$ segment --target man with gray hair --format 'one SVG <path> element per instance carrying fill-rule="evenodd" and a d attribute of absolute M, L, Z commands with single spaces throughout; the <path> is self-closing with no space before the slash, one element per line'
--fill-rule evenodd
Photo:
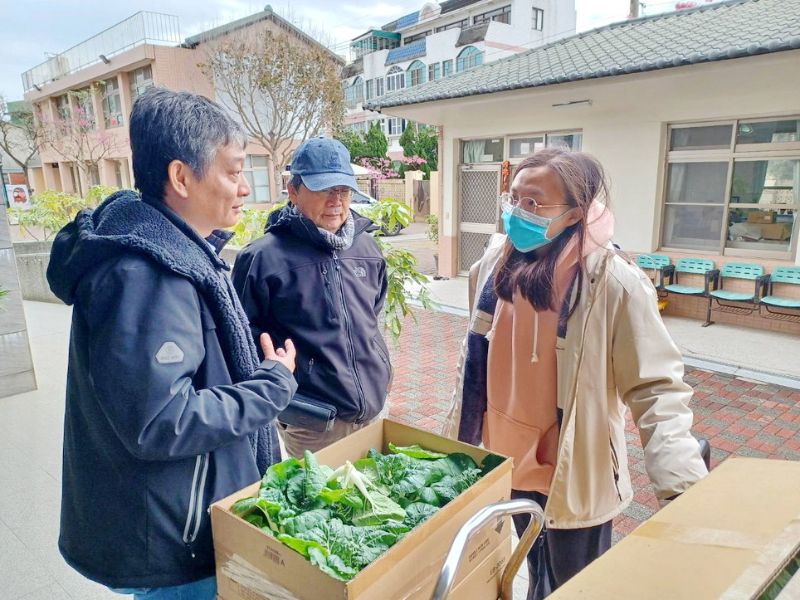
<path fill-rule="evenodd" d="M 317 451 L 385 415 L 386 398 L 392 375 L 388 350 L 381 334 L 380 316 L 387 293 L 386 261 L 370 233 L 375 224 L 350 209 L 353 191 L 358 189 L 346 147 L 336 139 L 317 137 L 300 144 L 293 156 L 291 166 L 292 179 L 288 187 L 290 204 L 270 215 L 265 235 L 248 246 L 237 257 L 232 277 L 255 338 L 266 332 L 279 341 L 291 338 L 296 343 L 298 355 L 298 391 L 288 410 L 279 417 L 279 429 L 288 455 L 302 458 L 304 450 Z"/>
<path fill-rule="evenodd" d="M 59 548 L 67 563 L 85 576 L 139 600 L 210 600 L 216 597 L 215 569 L 208 505 L 258 480 L 268 465 L 280 457 L 273 421 L 293 397 L 295 350 L 290 339 L 276 350 L 267 334 L 258 339 L 264 359 L 260 362 L 243 313 L 218 252 L 231 235 L 218 229 L 236 224 L 249 189 L 242 172 L 247 139 L 242 129 L 216 103 L 194 94 L 151 88 L 135 102 L 129 124 L 135 182 L 142 196 L 127 190 L 113 194 L 93 211 L 82 211 L 55 239 L 47 276 L 53 292 L 73 308 L 65 414 L 61 516 Z"/>

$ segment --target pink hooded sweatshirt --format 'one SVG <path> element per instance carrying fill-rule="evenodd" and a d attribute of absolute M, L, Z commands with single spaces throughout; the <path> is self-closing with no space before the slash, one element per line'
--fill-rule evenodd
<path fill-rule="evenodd" d="M 486 336 L 489 341 L 487 389 L 488 400 L 483 429 L 483 443 L 490 450 L 513 457 L 512 487 L 517 490 L 534 491 L 548 494 L 558 451 L 559 429 L 557 415 L 557 338 L 559 311 L 537 311 L 517 290 L 510 303 L 498 298 L 491 331 Z M 589 208 L 587 233 L 583 250 L 583 257 L 606 245 L 613 235 L 614 221 L 612 214 L 596 200 Z M 564 248 L 556 266 L 555 283 L 556 307 L 561 307 L 578 267 L 578 241 L 574 240 Z"/>

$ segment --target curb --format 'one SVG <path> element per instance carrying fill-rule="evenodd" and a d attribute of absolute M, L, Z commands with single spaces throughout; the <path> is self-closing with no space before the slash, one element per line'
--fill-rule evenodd
<path fill-rule="evenodd" d="M 781 373 L 768 372 L 750 369 L 736 365 L 694 355 L 683 355 L 683 359 L 686 366 L 734 376 L 738 378 L 776 385 L 800 391 L 800 378 Z M 469 311 L 461 307 L 437 303 L 430 310 L 465 317 L 469 317 Z M 412 299 L 408 299 L 408 304 L 416 308 L 423 308 L 419 301 Z"/>
<path fill-rule="evenodd" d="M 800 391 L 800 379 L 783 374 L 767 372 L 744 368 L 739 366 L 694 356 L 683 356 L 684 364 L 692 367 L 714 372 L 726 374 L 734 376 L 738 378 L 776 385 Z"/>

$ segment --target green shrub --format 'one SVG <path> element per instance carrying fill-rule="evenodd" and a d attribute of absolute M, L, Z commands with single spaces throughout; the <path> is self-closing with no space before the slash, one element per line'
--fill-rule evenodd
<path fill-rule="evenodd" d="M 379 236 L 375 237 L 387 263 L 387 272 L 388 286 L 385 304 L 385 326 L 394 341 L 398 341 L 401 334 L 403 318 L 411 314 L 416 323 L 416 318 L 409 303 L 409 299 L 418 301 L 426 310 L 433 307 L 427 286 L 428 278 L 416 269 L 417 259 L 411 252 L 405 249 L 396 248 L 391 244 L 383 241 Z M 420 286 L 414 293 L 406 289 L 408 284 Z"/>
<path fill-rule="evenodd" d="M 38 241 L 48 241 L 61 229 L 73 219 L 81 209 L 95 207 L 106 197 L 115 192 L 117 188 L 106 186 L 93 186 L 84 198 L 70 193 L 48 190 L 33 195 L 31 199 L 31 206 L 28 210 L 16 208 L 9 209 L 9 214 L 26 233 Z"/>
<path fill-rule="evenodd" d="M 438 216 L 434 214 L 430 214 L 426 217 L 427 229 L 427 235 L 430 240 L 438 244 L 439 238 L 439 223 Z"/>
<path fill-rule="evenodd" d="M 230 242 L 232 246 L 243 247 L 255 240 L 263 236 L 265 227 L 270 214 L 286 206 L 287 202 L 276 203 L 270 210 L 243 208 L 243 214 L 241 219 L 234 227 L 230 229 L 235 235 Z"/>
<path fill-rule="evenodd" d="M 382 239 L 382 235 L 399 231 L 398 226 L 402 228 L 408 226 L 411 221 L 411 210 L 405 203 L 396 199 L 385 198 L 362 212 L 382 227 L 373 234 L 386 260 L 388 285 L 385 307 L 385 328 L 396 343 L 399 339 L 402 329 L 402 320 L 409 315 L 417 322 L 408 300 L 417 300 L 426 310 L 433 306 L 427 287 L 428 278 L 417 270 L 417 259 L 410 251 L 395 247 Z M 406 288 L 410 286 L 419 288 L 413 292 Z"/>
<path fill-rule="evenodd" d="M 373 221 L 380 226 L 380 233 L 383 235 L 392 235 L 398 233 L 403 228 L 407 227 L 411 221 L 411 210 L 409 206 L 402 201 L 392 198 L 387 198 L 365 208 L 359 209 L 360 213 Z"/>

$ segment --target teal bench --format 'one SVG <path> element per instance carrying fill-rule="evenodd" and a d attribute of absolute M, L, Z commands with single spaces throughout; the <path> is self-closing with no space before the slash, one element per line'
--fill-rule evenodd
<path fill-rule="evenodd" d="M 671 259 L 668 255 L 650 254 L 640 254 L 637 258 L 636 262 L 637 266 L 650 276 L 661 297 L 663 289 L 663 275 L 662 268 L 671 265 Z"/>
<path fill-rule="evenodd" d="M 708 291 L 708 298 L 707 317 L 703 327 L 713 324 L 711 317 L 712 310 L 737 314 L 751 314 L 759 309 L 759 301 L 766 291 L 770 277 L 766 274 L 762 265 L 747 263 L 726 263 L 718 273 L 718 286 L 714 289 Z M 725 280 L 748 280 L 754 282 L 754 287 L 752 291 L 740 292 L 725 289 Z M 716 301 L 717 309 L 712 307 Z"/>
<path fill-rule="evenodd" d="M 711 288 L 716 289 L 719 271 L 715 269 L 714 261 L 709 259 L 691 258 L 683 258 L 678 260 L 677 265 L 667 265 L 662 268 L 662 278 L 669 282 L 663 285 L 665 292 L 677 294 L 707 297 Z M 702 287 L 679 284 L 679 278 L 680 274 L 691 275 L 702 275 L 704 282 Z"/>
<path fill-rule="evenodd" d="M 800 322 L 800 299 L 781 296 L 774 294 L 774 284 L 800 285 L 800 267 L 777 267 L 774 272 L 770 275 L 767 294 L 760 299 L 760 313 L 763 317 Z"/>

